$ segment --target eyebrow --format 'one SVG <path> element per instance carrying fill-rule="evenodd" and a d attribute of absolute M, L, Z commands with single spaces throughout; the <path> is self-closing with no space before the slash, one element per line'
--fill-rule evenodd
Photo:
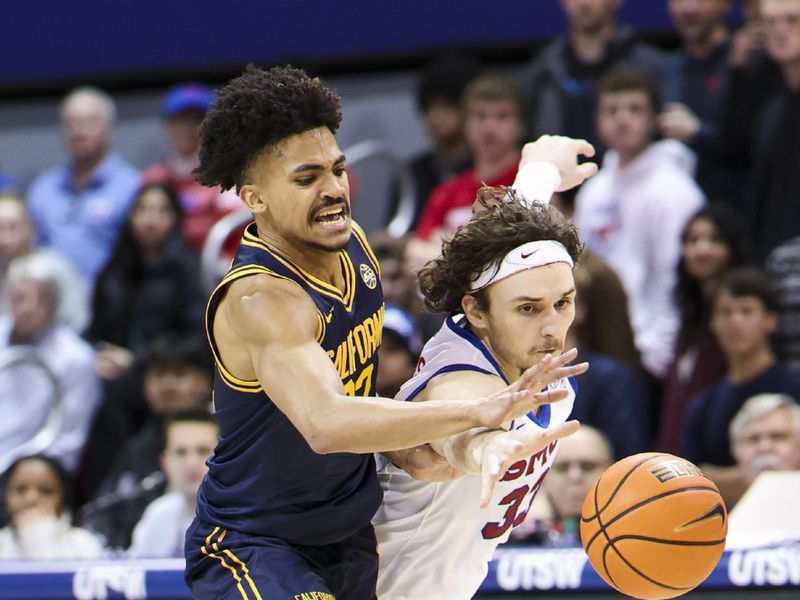
<path fill-rule="evenodd" d="M 514 298 L 513 297 L 512 302 L 542 302 L 545 300 L 540 297 L 518 296 Z M 565 297 L 575 293 L 576 289 L 573 287 L 562 294 L 559 299 L 561 299 Z"/>
<path fill-rule="evenodd" d="M 304 163 L 294 169 L 292 172 L 295 173 L 306 171 L 321 171 L 325 169 L 325 166 L 315 163 Z M 334 167 L 341 164 L 345 162 L 346 158 L 344 154 L 342 154 L 334 161 L 333 165 Z"/>

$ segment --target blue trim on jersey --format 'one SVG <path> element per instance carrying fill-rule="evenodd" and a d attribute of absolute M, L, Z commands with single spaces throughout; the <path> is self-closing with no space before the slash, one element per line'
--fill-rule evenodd
<path fill-rule="evenodd" d="M 546 429 L 549 425 L 551 417 L 551 407 L 548 403 L 539 408 L 540 414 L 536 415 L 532 410 L 527 415 L 530 419 L 540 427 Z"/>
<path fill-rule="evenodd" d="M 425 388 L 432 379 L 444 373 L 459 371 L 473 371 L 491 375 L 497 375 L 489 371 L 470 364 L 459 364 L 457 363 L 443 367 L 431 375 L 412 392 L 404 401 L 411 401 Z"/>
<path fill-rule="evenodd" d="M 499 365 L 483 343 L 471 332 L 458 325 L 453 319 L 452 317 L 447 317 L 446 322 L 447 326 L 457 335 L 468 341 L 472 345 L 481 352 L 497 372 L 495 374 L 502 378 L 503 381 L 508 385 L 509 383 L 502 371 Z"/>

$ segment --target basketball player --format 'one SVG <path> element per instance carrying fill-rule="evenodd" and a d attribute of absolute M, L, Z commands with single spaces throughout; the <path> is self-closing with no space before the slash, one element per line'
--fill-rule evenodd
<path fill-rule="evenodd" d="M 403 385 L 396 398 L 410 404 L 457 399 L 500 391 L 547 356 L 560 354 L 575 313 L 575 284 L 571 270 L 583 247 L 575 227 L 554 208 L 538 203 L 528 204 L 512 189 L 483 187 L 478 194 L 481 210 L 470 222 L 460 227 L 450 242 L 444 244 L 442 255 L 419 272 L 420 285 L 428 308 L 451 315 L 424 348 L 415 376 Z M 577 431 L 577 421 L 567 421 L 575 396 L 567 379 L 551 384 L 550 389 L 567 390 L 569 398 L 493 427 L 479 427 L 431 442 L 431 447 L 467 476 L 449 481 L 425 482 L 414 479 L 403 470 L 403 454 L 387 453 L 379 474 L 385 500 L 373 520 L 380 547 L 380 566 L 377 590 L 380 600 L 427 599 L 467 600 L 475 594 L 486 575 L 495 548 L 507 539 L 512 528 L 521 524 L 554 459 L 559 438 Z"/>
<path fill-rule="evenodd" d="M 549 392 L 531 395 L 553 381 L 580 371 L 580 366 L 564 367 L 572 355 L 555 356 L 498 394 L 455 401 L 405 404 L 373 397 L 383 312 L 378 266 L 361 230 L 351 221 L 345 158 L 333 137 L 340 120 L 339 97 L 300 70 L 278 67 L 266 71 L 251 67 L 221 90 L 201 127 L 200 182 L 235 189 L 256 220 L 246 230 L 230 270 L 209 298 L 206 328 L 217 366 L 213 395 L 221 436 L 198 494 L 197 516 L 186 535 L 187 577 L 194 598 L 235 599 L 373 599 L 377 567 L 376 542 L 370 520 L 381 500 L 372 452 L 406 448 L 478 426 L 495 427 L 563 394 Z M 592 152 L 585 142 L 551 140 L 528 149 L 528 158 L 534 162 L 546 155 L 562 186 L 576 185 L 591 173 L 593 167 L 577 166 L 577 153 Z"/>

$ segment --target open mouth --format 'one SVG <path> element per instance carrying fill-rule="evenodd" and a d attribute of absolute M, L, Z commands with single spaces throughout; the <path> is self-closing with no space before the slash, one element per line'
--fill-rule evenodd
<path fill-rule="evenodd" d="M 347 207 L 343 204 L 339 204 L 339 205 L 327 207 L 322 209 L 316 213 L 313 219 L 314 222 L 330 225 L 342 224 L 346 221 L 348 214 Z"/>

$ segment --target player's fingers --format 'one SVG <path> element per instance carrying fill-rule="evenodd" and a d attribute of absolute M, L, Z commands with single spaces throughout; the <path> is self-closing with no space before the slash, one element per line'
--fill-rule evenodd
<path fill-rule="evenodd" d="M 480 508 L 486 508 L 491 500 L 492 493 L 497 482 L 500 478 L 501 472 L 501 464 L 499 459 L 496 455 L 489 454 L 486 458 L 487 464 L 484 465 L 482 471 L 481 494 L 479 504 Z"/>
<path fill-rule="evenodd" d="M 591 157 L 595 156 L 596 152 L 594 146 L 590 143 L 583 139 L 574 139 L 574 148 L 577 154 L 587 157 Z"/>
<path fill-rule="evenodd" d="M 597 164 L 593 162 L 586 162 L 579 165 L 576 170 L 578 175 L 581 179 L 582 182 L 598 173 L 598 168 Z"/>
<path fill-rule="evenodd" d="M 554 403 L 566 399 L 569 395 L 569 391 L 565 389 L 551 390 L 547 389 L 534 395 L 533 397 L 537 408 L 542 405 Z"/>

